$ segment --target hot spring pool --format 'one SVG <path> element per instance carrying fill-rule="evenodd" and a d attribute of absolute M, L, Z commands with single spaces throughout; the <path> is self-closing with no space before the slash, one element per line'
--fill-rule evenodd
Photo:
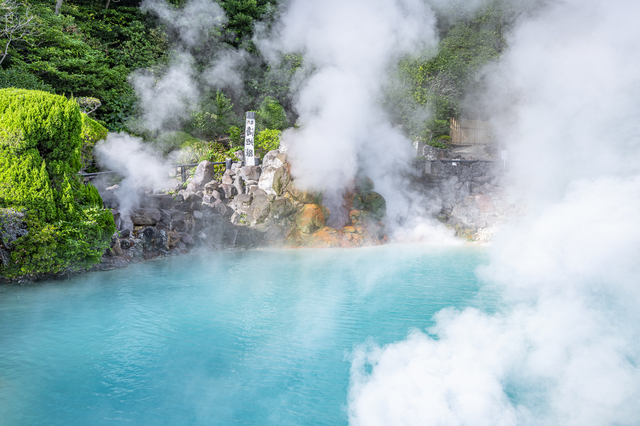
<path fill-rule="evenodd" d="M 494 293 L 482 289 L 474 270 L 487 259 L 484 249 L 476 247 L 439 248 L 419 246 L 389 246 L 354 250 L 323 250 L 216 252 L 148 262 L 112 272 L 87 274 L 70 280 L 39 283 L 31 286 L 0 286 L 0 417 L 3 425 L 200 424 L 295 425 L 308 424 L 345 425 L 351 351 L 370 339 L 380 345 L 404 339 L 412 328 L 424 329 L 432 325 L 432 315 L 443 308 L 472 306 L 491 311 L 496 303 Z"/>

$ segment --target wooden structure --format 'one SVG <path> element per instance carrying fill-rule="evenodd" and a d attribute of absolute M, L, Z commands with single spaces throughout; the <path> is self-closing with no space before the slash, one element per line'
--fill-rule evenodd
<path fill-rule="evenodd" d="M 491 143 L 492 139 L 490 123 L 486 121 L 475 120 L 462 118 L 459 119 L 451 118 L 450 130 L 451 144 L 461 146 L 484 145 Z"/>

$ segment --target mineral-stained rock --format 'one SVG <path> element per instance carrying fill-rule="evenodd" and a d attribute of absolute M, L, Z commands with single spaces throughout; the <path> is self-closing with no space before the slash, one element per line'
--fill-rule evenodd
<path fill-rule="evenodd" d="M 191 182 L 201 189 L 208 183 L 214 179 L 215 175 L 215 165 L 212 163 L 205 160 L 198 165 L 194 174 L 194 176 Z"/>
<path fill-rule="evenodd" d="M 381 219 L 386 213 L 386 202 L 382 196 L 376 192 L 372 191 L 365 191 L 367 192 L 355 193 L 353 201 L 353 208 L 357 210 L 364 210 L 368 212 L 377 219 Z"/>
<path fill-rule="evenodd" d="M 323 227 L 325 223 L 326 219 L 320 206 L 313 204 L 305 204 L 296 217 L 296 224 L 302 233 L 306 234 L 310 234 Z"/>
<path fill-rule="evenodd" d="M 282 166 L 277 169 L 274 175 L 272 186 L 273 190 L 275 191 L 276 195 L 283 195 L 285 190 L 291 179 L 290 175 L 286 166 Z"/>
<path fill-rule="evenodd" d="M 273 218 L 277 220 L 280 220 L 290 216 L 296 212 L 296 208 L 290 200 L 284 197 L 279 197 L 271 203 L 270 211 Z"/>
<path fill-rule="evenodd" d="M 131 218 L 133 225 L 137 226 L 154 225 L 161 220 L 161 214 L 159 209 L 153 208 L 142 208 L 132 211 Z"/>
<path fill-rule="evenodd" d="M 322 197 L 321 194 L 314 193 L 309 191 L 303 191 L 290 184 L 287 188 L 288 193 L 297 201 L 300 203 L 309 204 L 321 204 Z"/>
<path fill-rule="evenodd" d="M 361 192 L 372 191 L 374 187 L 374 183 L 373 182 L 370 178 L 366 177 L 363 176 L 356 179 L 356 189 Z"/>
<path fill-rule="evenodd" d="M 181 239 L 181 237 L 179 233 L 175 231 L 169 231 L 167 234 L 167 246 L 171 249 L 176 248 L 179 243 Z"/>

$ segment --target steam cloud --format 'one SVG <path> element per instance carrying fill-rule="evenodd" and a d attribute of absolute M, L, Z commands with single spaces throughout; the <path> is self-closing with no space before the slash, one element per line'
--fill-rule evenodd
<path fill-rule="evenodd" d="M 318 2 L 294 0 L 281 15 L 276 32 L 268 39 L 259 40 L 258 44 L 266 57 L 277 57 L 277 52 L 298 52 L 304 55 L 305 66 L 313 68 L 313 73 L 300 87 L 296 100 L 299 128 L 286 131 L 283 135 L 283 143 L 292 159 L 292 174 L 296 177 L 298 186 L 316 190 L 330 190 L 324 200 L 339 199 L 360 168 L 375 181 L 377 191 L 387 198 L 388 214 L 392 218 L 410 209 L 406 191 L 397 191 L 409 185 L 398 177 L 412 157 L 412 146 L 400 130 L 391 125 L 381 105 L 382 91 L 391 69 L 403 55 L 415 53 L 435 44 L 438 40 L 434 30 L 435 18 L 430 8 L 421 0 L 363 0 L 345 1 L 333 0 Z M 333 215 L 336 210 L 329 205 Z"/>
<path fill-rule="evenodd" d="M 441 311 L 429 334 L 414 330 L 406 340 L 383 347 L 363 346 L 354 351 L 348 409 L 351 425 L 401 424 L 494 425 L 537 424 L 590 425 L 637 424 L 640 417 L 640 325 L 638 279 L 640 275 L 640 166 L 639 160 L 640 64 L 636 43 L 640 36 L 640 28 L 635 22 L 640 13 L 640 4 L 634 1 L 568 0 L 551 4 L 515 29 L 507 55 L 492 73 L 490 96 L 495 121 L 510 152 L 511 176 L 518 190 L 527 194 L 531 213 L 521 223 L 504 230 L 494 242 L 490 264 L 479 272 L 484 280 L 502 291 L 504 308 L 492 315 L 474 309 Z"/>

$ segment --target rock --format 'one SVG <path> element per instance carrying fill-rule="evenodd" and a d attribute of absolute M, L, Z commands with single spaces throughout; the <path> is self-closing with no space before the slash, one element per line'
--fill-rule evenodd
<path fill-rule="evenodd" d="M 386 201 L 381 195 L 373 191 L 367 191 L 365 192 L 354 194 L 353 204 L 353 208 L 357 210 L 363 210 L 369 212 L 375 219 L 381 219 L 386 213 Z"/>
<path fill-rule="evenodd" d="M 204 188 L 205 185 L 214 179 L 215 175 L 215 165 L 210 162 L 205 160 L 200 163 L 197 167 L 191 182 L 197 186 L 200 189 Z"/>
<path fill-rule="evenodd" d="M 204 218 L 204 214 L 200 211 L 194 211 L 193 214 L 194 219 L 196 220 L 200 220 Z"/>
<path fill-rule="evenodd" d="M 201 201 L 193 201 L 189 206 L 189 211 L 192 212 L 197 211 L 201 209 Z"/>
<path fill-rule="evenodd" d="M 270 207 L 270 212 L 273 218 L 277 220 L 280 220 L 290 216 L 296 212 L 296 208 L 290 200 L 284 197 L 280 197 L 273 201 Z M 256 195 L 254 192 L 254 198 Z"/>
<path fill-rule="evenodd" d="M 222 184 L 220 188 L 222 190 L 221 195 L 224 193 L 224 198 L 226 199 L 230 199 L 238 193 L 236 187 L 232 185 L 226 184 Z"/>
<path fill-rule="evenodd" d="M 190 234 L 184 233 L 183 235 L 182 233 L 181 240 L 182 242 L 187 245 L 195 245 L 195 242 L 193 238 Z"/>
<path fill-rule="evenodd" d="M 131 239 L 125 238 L 121 238 L 119 242 L 120 242 L 120 245 L 121 249 L 127 250 L 133 247 L 134 243 Z"/>
<path fill-rule="evenodd" d="M 356 179 L 356 188 L 359 192 L 363 192 L 372 191 L 374 188 L 374 184 L 372 180 L 370 178 L 366 177 L 360 177 Z"/>
<path fill-rule="evenodd" d="M 250 207 L 252 199 L 253 198 L 251 194 L 242 194 L 235 196 L 233 200 L 229 202 L 228 207 L 229 207 L 239 214 L 246 214 Z"/>
<path fill-rule="evenodd" d="M 197 195 L 196 193 L 188 191 L 185 191 L 182 195 L 184 199 L 184 202 L 191 204 L 191 203 L 196 202 L 202 202 L 202 198 Z"/>
<path fill-rule="evenodd" d="M 273 183 L 275 174 L 278 168 L 269 166 L 263 169 L 262 173 L 258 182 L 258 187 L 263 190 L 268 194 L 275 194 L 273 187 Z"/>
<path fill-rule="evenodd" d="M 258 196 L 254 196 L 249 210 L 247 214 L 247 218 L 248 222 L 252 225 L 263 222 L 267 218 L 269 214 L 270 208 L 270 204 L 267 195 L 260 195 Z"/>
<path fill-rule="evenodd" d="M 221 182 L 223 183 L 221 184 L 233 185 L 234 180 L 233 177 L 229 176 L 230 175 L 227 175 L 223 176 Z"/>
<path fill-rule="evenodd" d="M 175 231 L 169 231 L 167 234 L 167 247 L 171 249 L 177 247 L 181 240 L 181 237 L 179 233 Z"/>
<path fill-rule="evenodd" d="M 292 185 L 289 185 L 287 190 L 295 200 L 301 203 L 308 204 L 321 204 L 321 195 L 311 192 L 307 191 L 303 191 L 299 189 Z"/>
<path fill-rule="evenodd" d="M 273 150 L 264 155 L 262 163 L 263 174 L 266 168 L 271 167 L 278 168 L 284 165 L 284 161 L 282 159 L 277 157 L 281 154 L 279 150 Z"/>
<path fill-rule="evenodd" d="M 227 207 L 222 201 L 218 200 L 211 207 L 215 212 L 216 213 L 224 217 L 229 217 L 233 214 L 233 210 Z"/>
<path fill-rule="evenodd" d="M 485 213 L 489 213 L 495 211 L 495 205 L 493 201 L 490 196 L 484 195 L 477 195 L 475 201 L 480 211 Z"/>
<path fill-rule="evenodd" d="M 204 187 L 204 191 L 208 193 L 210 193 L 207 191 L 212 191 L 218 189 L 219 185 L 219 184 L 217 181 L 213 180 L 205 185 Z"/>
<path fill-rule="evenodd" d="M 242 194 L 245 192 L 244 189 L 244 184 L 242 178 L 238 175 L 234 177 L 234 182 L 233 184 L 236 189 L 237 193 L 238 194 Z"/>
<path fill-rule="evenodd" d="M 171 221 L 169 226 L 171 231 L 182 232 L 186 232 L 188 226 L 185 220 L 177 220 L 175 219 Z"/>
<path fill-rule="evenodd" d="M 244 166 L 239 169 L 239 175 L 245 182 L 250 181 L 258 181 L 260 177 L 261 172 L 261 168 L 258 166 Z"/>
<path fill-rule="evenodd" d="M 161 214 L 159 209 L 153 208 L 142 208 L 134 211 L 131 215 L 131 220 L 134 226 L 141 226 L 156 225 L 161 219 Z"/>
<path fill-rule="evenodd" d="M 310 234 L 324 227 L 326 220 L 322 209 L 317 204 L 305 204 L 296 217 L 296 224 L 302 233 L 306 234 Z"/>
<path fill-rule="evenodd" d="M 289 173 L 287 167 L 283 166 L 277 169 L 274 175 L 272 186 L 273 189 L 278 196 L 284 194 L 285 190 L 290 182 L 291 178 Z"/>
<path fill-rule="evenodd" d="M 168 210 L 172 208 L 175 203 L 174 197 L 169 194 L 151 194 L 145 196 L 142 200 L 142 207 L 148 207 Z"/>
<path fill-rule="evenodd" d="M 161 216 L 161 220 L 160 220 L 162 223 L 169 224 L 172 218 L 171 211 L 162 209 L 160 210 Z"/>

